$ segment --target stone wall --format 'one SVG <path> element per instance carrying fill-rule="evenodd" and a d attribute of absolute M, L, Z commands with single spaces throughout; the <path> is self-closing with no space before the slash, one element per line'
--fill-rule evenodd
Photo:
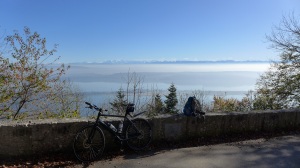
<path fill-rule="evenodd" d="M 153 143 L 164 141 L 180 141 L 186 139 L 216 137 L 224 135 L 237 134 L 244 134 L 248 132 L 274 132 L 278 131 L 300 129 L 300 109 L 295 109 L 293 110 L 265 111 L 261 112 L 235 113 L 213 113 L 207 114 L 205 120 L 198 119 L 193 117 L 187 117 L 180 115 L 162 117 L 158 118 L 148 119 L 153 129 Z M 0 124 L 0 159 L 15 157 L 26 157 L 36 155 L 63 153 L 72 153 L 72 145 L 75 134 L 79 129 L 90 122 L 92 122 L 86 119 L 64 119 L 62 120 L 40 120 L 16 122 L 16 121 L 5 122 L 1 121 Z M 107 146 L 106 150 L 110 148 L 115 148 L 116 144 L 111 136 L 105 131 L 106 140 Z M 117 125 L 117 121 L 112 122 Z"/>

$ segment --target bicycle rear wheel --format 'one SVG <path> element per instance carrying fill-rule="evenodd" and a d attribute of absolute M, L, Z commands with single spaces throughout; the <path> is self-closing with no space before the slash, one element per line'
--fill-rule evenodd
<path fill-rule="evenodd" d="M 105 147 L 105 138 L 102 130 L 98 127 L 93 125 L 89 125 L 82 128 L 76 135 L 74 140 L 73 147 L 74 153 L 77 158 L 78 159 L 83 162 L 89 162 L 94 160 L 100 156 L 103 152 Z"/>
<path fill-rule="evenodd" d="M 128 147 L 134 150 L 141 150 L 147 147 L 151 141 L 152 139 L 152 129 L 150 125 L 147 120 L 141 119 L 136 119 L 132 121 L 134 123 L 132 124 L 131 124 L 127 127 L 126 132 L 127 143 Z"/>

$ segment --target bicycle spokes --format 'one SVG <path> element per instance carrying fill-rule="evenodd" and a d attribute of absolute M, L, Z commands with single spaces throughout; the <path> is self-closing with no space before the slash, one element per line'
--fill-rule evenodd
<path fill-rule="evenodd" d="M 73 148 L 74 148 L 74 152 L 77 158 L 82 161 L 85 162 L 91 161 L 95 159 L 102 154 L 103 151 L 105 146 L 105 142 L 104 135 L 101 129 L 96 126 L 92 125 L 91 126 L 87 126 L 77 133 L 76 138 L 75 137 Z"/>
<path fill-rule="evenodd" d="M 133 120 L 133 124 L 129 125 L 126 131 L 127 145 L 131 148 L 135 150 L 139 150 L 143 149 L 148 146 L 152 138 L 152 133 L 150 124 L 145 120 L 141 119 L 136 119 L 138 120 Z"/>

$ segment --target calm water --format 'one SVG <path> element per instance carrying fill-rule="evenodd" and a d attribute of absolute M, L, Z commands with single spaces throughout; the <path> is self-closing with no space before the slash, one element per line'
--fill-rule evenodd
<path fill-rule="evenodd" d="M 113 98 L 116 91 L 121 88 L 126 89 L 128 73 L 136 73 L 142 80 L 142 87 L 144 91 L 150 90 L 154 88 L 162 92 L 166 92 L 171 83 L 174 83 L 179 93 L 180 92 L 187 92 L 195 90 L 201 90 L 210 91 L 208 97 L 219 94 L 224 95 L 226 91 L 226 97 L 242 98 L 248 90 L 254 90 L 256 81 L 262 73 L 268 69 L 269 65 L 268 63 L 228 64 L 207 64 L 201 63 L 203 64 L 71 64 L 71 69 L 67 72 L 67 77 L 85 93 L 88 99 L 92 101 L 102 101 Z"/>

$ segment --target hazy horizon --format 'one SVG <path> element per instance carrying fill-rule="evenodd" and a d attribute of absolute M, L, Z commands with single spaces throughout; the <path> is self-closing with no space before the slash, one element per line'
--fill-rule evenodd
<path fill-rule="evenodd" d="M 268 63 L 256 63 L 224 64 L 220 63 L 216 64 L 87 64 L 81 63 L 83 64 L 71 64 L 71 67 L 66 76 L 68 78 L 84 92 L 111 92 L 116 91 L 121 87 L 125 87 L 126 80 L 125 79 L 128 73 L 135 73 L 143 79 L 143 87 L 150 89 L 152 87 L 156 87 L 163 90 L 167 90 L 171 83 L 174 83 L 178 90 L 197 90 L 222 91 L 243 91 L 254 90 L 255 83 L 259 76 L 261 74 L 268 69 L 269 65 Z"/>

